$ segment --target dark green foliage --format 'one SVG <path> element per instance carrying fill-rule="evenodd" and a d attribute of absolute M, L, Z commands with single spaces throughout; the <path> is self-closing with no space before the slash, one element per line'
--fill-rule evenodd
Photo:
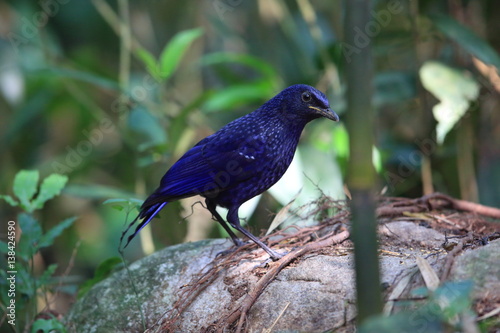
<path fill-rule="evenodd" d="M 447 331 L 462 331 L 463 318 L 458 317 L 465 315 L 473 315 L 470 309 L 472 305 L 471 293 L 473 285 L 471 281 L 462 281 L 458 282 L 449 282 L 445 283 L 433 292 L 431 292 L 424 288 L 414 291 L 414 294 L 422 297 L 422 301 L 399 301 L 406 304 L 405 308 L 412 308 L 408 310 L 387 317 L 383 316 L 375 317 L 371 318 L 358 329 L 360 333 L 384 332 L 389 333 L 412 332 L 424 331 L 430 333 L 439 333 Z"/>
<path fill-rule="evenodd" d="M 12 237 L 9 232 L 8 242 L 0 241 L 0 253 L 8 257 L 8 270 L 0 270 L 0 298 L 3 304 L 10 304 L 11 298 L 16 300 L 16 310 L 17 324 L 11 328 L 20 331 L 24 325 L 30 325 L 30 321 L 37 313 L 36 307 L 37 297 L 42 296 L 48 291 L 54 290 L 60 280 L 54 277 L 58 264 L 49 264 L 41 274 L 35 274 L 33 267 L 34 256 L 42 249 L 53 245 L 56 238 L 60 235 L 76 221 L 75 217 L 68 218 L 60 222 L 44 233 L 41 224 L 36 218 L 34 212 L 43 208 L 47 201 L 59 195 L 67 182 L 68 177 L 57 174 L 52 174 L 45 178 L 39 188 L 39 171 L 20 170 L 13 181 L 13 192 L 18 201 L 8 194 L 0 197 L 12 206 L 22 208 L 25 212 L 18 214 L 16 221 L 17 227 Z M 60 331 L 65 328 L 55 318 L 48 321 L 40 319 L 32 329 L 38 328 L 45 332 L 51 327 Z M 7 277 L 15 275 L 15 297 L 9 293 L 10 283 Z"/>

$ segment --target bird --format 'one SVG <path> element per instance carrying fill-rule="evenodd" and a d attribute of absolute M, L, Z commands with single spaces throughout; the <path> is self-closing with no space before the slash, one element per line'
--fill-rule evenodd
<path fill-rule="evenodd" d="M 325 94 L 310 85 L 296 84 L 286 88 L 254 111 L 232 121 L 213 134 L 201 140 L 174 163 L 161 179 L 159 187 L 144 201 L 137 216 L 122 233 L 120 240 L 120 247 L 126 234 L 132 226 L 136 225 L 135 230 L 127 239 L 124 249 L 139 232 L 145 226 L 170 202 L 189 197 L 200 195 L 205 198 L 206 207 L 227 232 L 237 247 L 244 244 L 231 229 L 229 225 L 243 234 L 267 252 L 272 260 L 279 260 L 283 255 L 267 246 L 250 232 L 241 226 L 238 211 L 243 203 L 267 190 L 281 178 L 292 161 L 302 132 L 306 124 L 317 118 L 326 118 L 338 123 L 339 117 L 331 108 Z M 227 208 L 227 223 L 216 210 L 217 206 Z"/>

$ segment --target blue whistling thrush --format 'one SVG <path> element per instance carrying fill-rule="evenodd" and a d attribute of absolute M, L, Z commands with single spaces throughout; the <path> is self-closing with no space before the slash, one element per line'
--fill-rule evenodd
<path fill-rule="evenodd" d="M 268 253 L 273 260 L 280 259 L 283 255 L 271 249 L 240 225 L 238 210 L 243 203 L 267 190 L 281 178 L 291 163 L 303 128 L 311 120 L 323 117 L 335 121 L 339 120 L 338 115 L 330 109 L 329 102 L 323 93 L 308 85 L 298 84 L 285 89 L 256 110 L 231 122 L 215 133 L 203 139 L 183 155 L 166 173 L 161 180 L 160 185 L 143 203 L 140 213 L 122 234 L 120 242 L 131 227 L 138 223 L 133 234 L 128 237 L 125 248 L 136 234 L 155 217 L 168 202 L 196 195 L 200 195 L 205 198 L 207 208 L 228 233 L 236 246 L 243 244 L 216 210 L 216 206 L 228 208 L 227 223 L 252 240 Z"/>

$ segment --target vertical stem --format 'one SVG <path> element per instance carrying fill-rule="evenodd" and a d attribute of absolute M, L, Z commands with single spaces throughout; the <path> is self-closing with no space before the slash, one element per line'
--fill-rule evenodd
<path fill-rule="evenodd" d="M 457 128 L 457 166 L 461 198 L 468 201 L 479 202 L 478 188 L 475 169 L 474 158 L 474 143 L 477 141 L 474 135 L 474 118 L 466 114 L 462 118 L 462 120 Z M 449 0 L 449 8 L 451 15 L 464 25 L 472 19 L 466 15 L 465 8 L 461 0 Z M 456 47 L 455 56 L 457 63 L 464 67 L 469 66 L 471 61 L 470 56 L 465 53 L 462 49 Z M 470 113 L 476 110 L 469 110 Z M 464 117 L 469 116 L 468 120 Z"/>
<path fill-rule="evenodd" d="M 479 202 L 478 187 L 476 179 L 476 175 L 474 161 L 474 154 L 473 154 L 475 138 L 473 132 L 473 125 L 469 118 L 461 122 L 457 129 L 457 164 L 459 181 L 461 198 L 468 201 Z"/>
<path fill-rule="evenodd" d="M 131 45 L 131 36 L 129 15 L 129 7 L 128 0 L 118 0 L 119 13 L 123 23 L 120 26 L 120 31 L 121 43 L 120 47 L 119 80 L 120 87 L 124 92 L 128 87 L 129 83 L 130 69 L 131 57 L 130 53 Z"/>
<path fill-rule="evenodd" d="M 320 28 L 317 21 L 317 17 L 313 7 L 309 1 L 310 0 L 297 0 L 297 3 L 302 15 L 308 26 L 310 34 L 315 43 L 319 53 L 321 60 L 325 67 L 325 75 L 328 81 L 331 85 L 334 92 L 340 92 L 341 88 L 339 75 L 336 67 L 332 61 L 325 47 L 323 46 L 321 29 Z"/>
<path fill-rule="evenodd" d="M 351 207 L 352 217 L 352 240 L 354 244 L 357 298 L 358 320 L 360 324 L 370 316 L 378 314 L 382 311 L 376 229 L 375 206 L 373 195 L 376 176 L 372 161 L 373 131 L 372 92 L 373 78 L 373 62 L 371 48 L 372 41 L 364 32 L 370 19 L 371 0 L 351 0 L 345 2 L 346 6 L 345 38 L 344 53 L 347 63 L 346 71 L 348 112 L 347 113 L 347 124 L 350 140 L 350 159 L 348 167 L 348 185 L 352 195 Z"/>
<path fill-rule="evenodd" d="M 420 139 L 431 138 L 435 125 L 435 121 L 432 114 L 432 105 L 429 93 L 422 85 L 421 81 L 417 78 L 416 80 L 418 104 L 417 108 L 421 115 L 422 122 L 418 125 L 420 129 L 417 133 L 417 138 Z M 412 27 L 415 48 L 416 64 L 415 72 L 419 71 L 423 64 L 428 58 L 425 43 L 422 39 L 419 6 L 419 1 L 413 1 L 409 3 L 410 11 L 410 20 Z M 431 157 L 432 156 L 424 153 L 422 157 L 421 174 L 423 195 L 427 195 L 434 192 L 432 171 Z"/>

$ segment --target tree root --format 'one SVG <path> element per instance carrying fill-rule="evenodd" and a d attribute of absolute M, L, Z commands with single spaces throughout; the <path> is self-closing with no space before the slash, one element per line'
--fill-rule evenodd
<path fill-rule="evenodd" d="M 463 200 L 453 198 L 441 193 L 433 193 L 416 199 L 394 198 L 394 201 L 379 207 L 376 211 L 377 217 L 388 217 L 401 215 L 406 212 L 414 213 L 447 208 L 470 212 L 494 218 L 500 219 L 500 209 L 479 204 Z"/>

